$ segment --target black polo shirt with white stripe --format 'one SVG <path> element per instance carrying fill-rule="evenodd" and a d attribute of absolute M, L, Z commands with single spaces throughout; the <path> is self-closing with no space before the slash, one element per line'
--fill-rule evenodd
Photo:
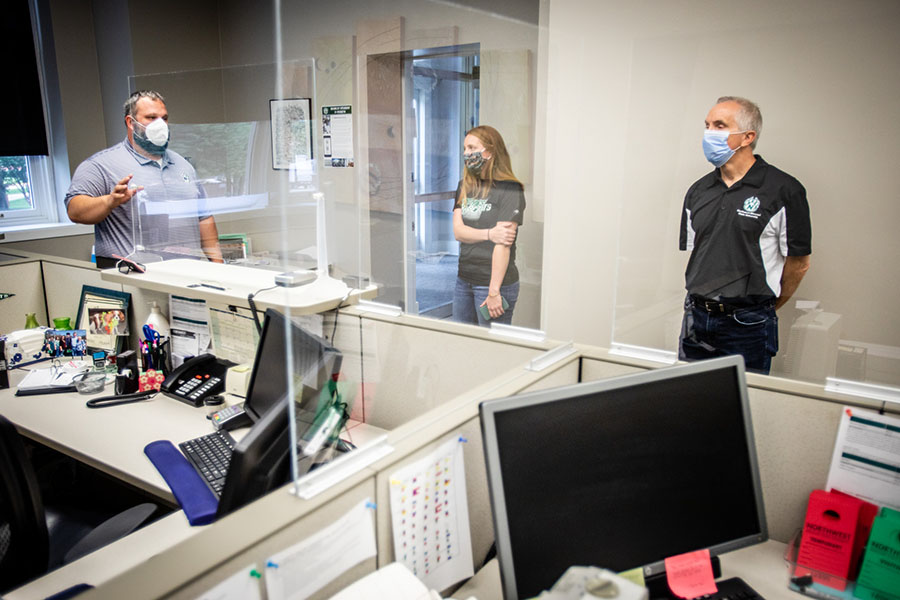
<path fill-rule="evenodd" d="M 687 292 L 710 298 L 779 297 L 781 290 L 781 277 L 786 256 L 803 256 L 811 254 L 811 226 L 805 188 L 797 179 L 767 163 L 758 154 L 756 160 L 744 177 L 729 188 L 724 184 L 718 168 L 695 182 L 686 193 L 682 214 L 679 248 L 691 252 L 685 275 Z"/>

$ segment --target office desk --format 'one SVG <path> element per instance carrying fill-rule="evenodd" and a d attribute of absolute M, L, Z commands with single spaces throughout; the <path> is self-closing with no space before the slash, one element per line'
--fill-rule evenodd
<path fill-rule="evenodd" d="M 723 578 L 740 577 L 752 587 L 766 600 L 798 600 L 804 596 L 788 589 L 788 574 L 783 557 L 787 544 L 771 540 L 767 542 L 728 553 L 721 556 Z M 462 599 L 474 596 L 479 600 L 503 600 L 498 561 L 496 557 L 476 573 L 470 580 L 454 593 L 453 597 Z"/>
<path fill-rule="evenodd" d="M 174 496 L 162 477 L 143 452 L 144 445 L 166 438 L 175 444 L 213 431 L 205 411 L 160 394 L 148 401 L 96 409 L 86 408 L 85 400 L 114 393 L 110 384 L 103 393 L 88 395 L 72 393 L 26 396 L 15 396 L 16 387 L 26 374 L 22 368 L 9 371 L 10 389 L 0 390 L 0 413 L 13 422 L 24 436 L 61 452 L 148 493 L 164 503 L 177 507 Z M 204 529 L 190 526 L 182 511 L 179 510 L 120 540 L 5 595 L 8 600 L 26 600 L 46 597 L 78 583 L 100 585 L 122 572 L 136 566 Z M 386 432 L 357 421 L 348 422 L 349 435 L 342 436 L 361 446 Z M 27 368 L 48 368 L 50 362 L 34 364 Z M 249 429 L 232 432 L 239 440 Z"/>
<path fill-rule="evenodd" d="M 146 273 L 121 274 L 117 269 L 106 269 L 101 272 L 102 280 L 155 291 L 201 299 L 210 302 L 247 306 L 248 294 L 259 292 L 253 299 L 259 310 L 271 308 L 281 311 L 288 307 L 294 314 L 311 314 L 323 312 L 338 307 L 343 301 L 352 303 L 361 298 L 371 299 L 377 295 L 377 289 L 374 285 L 362 290 L 350 288 L 341 281 L 328 277 L 320 278 L 308 284 L 292 288 L 276 287 L 262 292 L 258 291 L 274 286 L 275 271 L 229 264 L 224 264 L 186 259 L 175 259 L 146 265 Z"/>
<path fill-rule="evenodd" d="M 212 428 L 205 411 L 159 394 L 149 401 L 91 410 L 84 405 L 87 399 L 115 393 L 109 384 L 102 394 L 82 395 L 75 392 L 32 396 L 15 396 L 16 386 L 26 374 L 21 368 L 9 372 L 11 388 L 0 391 L 0 413 L 13 422 L 23 435 L 134 486 L 173 506 L 177 506 L 174 496 L 162 477 L 142 451 L 149 442 L 165 439 L 178 443 L 210 432 Z M 39 363 L 33 368 L 44 368 L 49 363 Z"/>

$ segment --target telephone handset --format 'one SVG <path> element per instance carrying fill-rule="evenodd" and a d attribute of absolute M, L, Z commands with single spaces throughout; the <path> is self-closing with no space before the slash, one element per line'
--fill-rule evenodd
<path fill-rule="evenodd" d="M 229 367 L 234 366 L 232 362 L 220 359 L 211 354 L 205 354 L 188 359 L 169 374 L 161 385 L 160 391 L 169 396 L 197 407 L 202 406 L 206 398 L 221 393 L 224 389 L 226 371 Z"/>

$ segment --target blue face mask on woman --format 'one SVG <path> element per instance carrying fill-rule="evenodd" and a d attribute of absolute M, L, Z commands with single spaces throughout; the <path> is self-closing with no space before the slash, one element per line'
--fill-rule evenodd
<path fill-rule="evenodd" d="M 739 131 L 735 132 L 712 130 L 704 130 L 703 147 L 704 153 L 708 161 L 718 168 L 726 164 L 735 153 L 737 149 L 731 149 L 728 144 L 728 137 L 732 134 L 744 133 L 747 131 Z"/>

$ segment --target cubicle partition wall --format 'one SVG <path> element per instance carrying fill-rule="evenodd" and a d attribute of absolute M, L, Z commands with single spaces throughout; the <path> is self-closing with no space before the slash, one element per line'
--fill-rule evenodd
<path fill-rule="evenodd" d="M 44 288 L 40 261 L 27 259 L 11 259 L 0 263 L 0 292 L 8 294 L 15 294 L 0 301 L 0 332 L 15 331 L 24 327 L 27 314 L 33 313 L 40 324 L 47 324 L 47 312 L 44 301 Z"/>
<path fill-rule="evenodd" d="M 865 399 L 823 394 L 820 386 L 747 373 L 749 397 L 770 539 L 788 543 L 803 521 L 810 492 L 825 486 L 843 405 L 900 414 L 900 405 Z M 610 356 L 604 349 L 585 348 L 581 357 L 582 381 L 589 381 L 641 370 L 636 360 L 632 365 L 620 364 L 621 357 Z M 652 363 L 644 361 L 643 366 L 652 368 Z"/>
<path fill-rule="evenodd" d="M 268 557 L 324 529 L 367 498 L 373 500 L 378 558 L 363 561 L 314 594 L 313 598 L 326 598 L 362 575 L 394 560 L 390 510 L 390 474 L 424 456 L 453 435 L 464 439 L 465 474 L 474 569 L 481 563 L 493 539 L 477 405 L 481 400 L 515 394 L 528 390 L 577 382 L 579 357 L 575 353 L 541 371 L 529 370 L 531 360 L 542 355 L 551 346 L 547 343 L 509 344 L 481 329 L 449 325 L 445 330 L 419 317 L 386 317 L 351 308 L 341 311 L 336 320 L 326 318 L 322 327 L 328 336 L 333 330 L 335 343 L 344 355 L 348 377 L 358 368 L 368 395 L 364 402 L 382 427 L 390 425 L 386 443 L 393 449 L 388 455 L 308 500 L 292 496 L 290 484 L 207 528 L 148 563 L 117 576 L 93 592 L 97 598 L 114 596 L 193 598 L 234 573 L 253 567 L 263 571 Z M 423 389 L 403 383 L 421 370 L 431 377 L 430 397 L 422 398 Z M 479 362 L 478 368 L 466 368 L 469 362 Z M 460 393 L 445 390 L 443 386 L 459 389 Z"/>
<path fill-rule="evenodd" d="M 354 305 L 324 314 L 319 324 L 322 332 L 344 355 L 342 379 L 356 392 L 353 417 L 386 430 L 389 453 L 364 466 L 345 468 L 342 479 L 315 496 L 304 499 L 291 494 L 290 484 L 207 527 L 198 528 L 172 545 L 160 541 L 165 529 L 148 529 L 85 558 L 46 578 L 52 585 L 42 587 L 40 580 L 9 595 L 11 599 L 44 597 L 62 582 L 87 578 L 99 587 L 83 597 L 195 598 L 232 574 L 254 568 L 265 574 L 267 558 L 322 531 L 367 499 L 374 500 L 373 515 L 377 555 L 357 563 L 311 596 L 324 599 L 364 575 L 395 560 L 390 506 L 392 474 L 428 455 L 448 440 L 462 439 L 473 568 L 477 569 L 494 540 L 478 416 L 480 401 L 546 388 L 626 374 L 662 365 L 612 355 L 604 349 L 506 338 L 491 330 L 403 315 L 387 315 Z M 785 543 L 801 522 L 808 492 L 824 485 L 834 437 L 843 404 L 879 409 L 883 404 L 829 394 L 819 386 L 749 375 L 750 399 L 771 538 Z M 149 559 L 121 566 L 119 552 L 142 552 L 135 540 L 144 540 Z"/>
<path fill-rule="evenodd" d="M 406 315 L 388 316 L 368 311 L 365 307 L 355 306 L 341 311 L 336 329 L 328 314 L 324 327 L 326 338 L 334 331 L 334 345 L 344 353 L 343 375 L 347 380 L 361 383 L 354 407 L 354 416 L 373 426 L 392 431 L 452 399 L 471 391 L 476 386 L 522 364 L 550 345 L 517 341 L 490 334 L 487 330 L 459 324 Z"/>

